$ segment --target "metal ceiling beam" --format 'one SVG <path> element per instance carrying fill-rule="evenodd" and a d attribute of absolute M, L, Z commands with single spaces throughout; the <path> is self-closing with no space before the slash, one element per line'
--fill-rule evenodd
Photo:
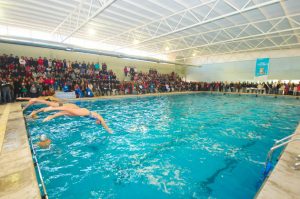
<path fill-rule="evenodd" d="M 147 21 L 151 21 L 152 18 L 142 13 L 138 13 L 131 9 L 128 9 L 124 7 L 120 6 L 116 4 L 114 4 L 113 7 L 126 12 L 127 13 L 128 13 L 139 16 L 140 17 L 149 20 Z M 112 10 L 108 10 L 109 12 Z"/>
<path fill-rule="evenodd" d="M 86 12 L 85 14 L 86 8 L 84 8 L 84 1 L 82 0 L 76 8 L 52 31 L 52 35 L 53 34 L 57 32 L 65 35 L 61 35 L 63 39 L 60 41 L 62 42 L 66 41 L 69 38 L 79 30 L 91 20 L 97 16 L 101 13 L 107 8 L 113 4 L 116 0 L 102 0 L 100 3 L 98 0 L 96 6 L 94 2 L 95 1 L 90 1 L 89 6 L 89 10 L 86 15 Z M 92 7 L 96 7 L 98 8 L 96 11 L 92 12 Z M 67 26 L 68 28 L 67 29 L 63 26 Z M 67 34 L 65 33 L 68 32 Z"/>
<path fill-rule="evenodd" d="M 165 20 L 168 19 L 172 18 L 174 16 L 178 15 L 180 16 L 186 12 L 190 10 L 195 9 L 199 7 L 207 5 L 207 4 L 215 2 L 217 0 L 210 0 L 210 1 L 194 6 L 183 10 L 178 12 L 173 13 L 170 15 L 162 17 L 156 20 L 154 20 L 150 22 L 134 28 L 130 29 L 129 30 L 116 35 L 105 39 L 100 41 L 103 42 L 111 40 L 115 40 L 115 38 L 126 35 L 126 34 L 130 34 L 135 31 L 146 29 L 152 25 L 158 23 L 160 23 Z M 133 5 L 146 10 L 148 9 L 146 8 L 141 7 L 141 5 L 136 5 L 131 2 L 127 1 L 125 1 L 132 4 Z M 153 12 L 152 10 L 151 12 Z"/>
<path fill-rule="evenodd" d="M 280 3 L 280 4 L 282 8 L 284 13 L 287 17 L 289 24 L 291 27 L 295 27 L 294 26 L 292 22 L 296 22 L 288 16 L 288 11 L 286 5 L 282 0 Z M 297 38 L 298 42 L 300 42 L 300 38 L 298 35 Z M 300 25 L 298 23 L 295 24 Z M 295 34 L 296 36 L 296 32 L 294 32 Z"/>
<path fill-rule="evenodd" d="M 101 20 L 109 20 L 111 22 L 112 20 L 112 24 L 113 24 L 117 23 L 118 25 L 122 24 L 122 26 L 132 26 L 132 23 L 130 23 L 127 21 L 122 20 L 114 18 L 115 17 L 104 15 L 102 15 L 101 18 Z M 93 19 L 95 20 L 90 20 L 92 21 L 96 23 L 97 23 L 97 18 Z"/>
<path fill-rule="evenodd" d="M 166 33 L 159 34 L 159 33 L 156 35 L 151 35 L 150 38 L 145 39 L 139 42 L 139 44 L 147 42 L 176 33 L 180 32 L 205 24 L 213 22 L 217 20 L 224 19 L 224 18 L 243 13 L 248 11 L 267 6 L 278 3 L 281 1 L 279 0 L 269 0 L 269 1 L 262 3 L 257 4 L 253 6 L 248 7 L 244 7 L 238 10 L 215 17 L 206 19 L 212 11 L 215 8 L 216 4 L 208 11 L 205 18 L 201 21 L 193 24 L 191 25 L 186 26 L 182 28 L 177 28 L 173 30 Z M 121 46 L 119 49 L 125 48 L 128 47 L 134 46 L 137 44 L 129 44 L 125 46 Z M 188 11 L 186 10 L 179 12 L 172 15 L 174 15 L 180 13 L 186 12 Z M 160 19 L 161 23 L 164 23 L 164 21 Z M 140 28 L 146 28 L 144 27 L 148 25 L 145 25 Z M 129 34 L 131 31 L 127 32 L 126 33 L 127 34 Z M 121 35 L 126 34 L 124 33 L 123 33 L 119 35 Z M 113 38 L 108 38 L 111 39 L 116 37 L 111 37 Z M 190 10 L 193 8 L 191 8 L 187 10 Z M 167 17 L 163 19 L 166 20 Z M 214 2 L 216 3 L 216 1 L 212 1 Z M 117 34 L 116 38 L 118 36 Z M 133 30 L 134 31 L 137 29 Z"/>
<path fill-rule="evenodd" d="M 300 30 L 300 27 L 296 27 L 298 28 L 293 28 L 277 31 L 266 33 L 262 33 L 255 35 L 254 35 L 232 39 L 224 41 L 216 42 L 211 44 L 207 44 L 196 46 L 189 48 L 179 50 L 170 52 L 168 52 L 168 54 L 177 52 L 182 51 L 188 51 L 186 50 L 201 48 L 206 47 L 213 46 L 217 44 L 223 44 L 230 43 L 236 41 L 242 42 L 243 41 L 246 39 L 253 39 L 257 38 L 261 36 L 268 36 L 276 34 L 278 34 L 290 31 Z M 281 35 L 276 35 L 277 37 Z"/>
<path fill-rule="evenodd" d="M 169 52 L 164 52 L 164 54 L 168 54 L 176 52 L 199 48 L 206 46 L 223 43 L 230 42 L 232 41 L 245 39 L 252 38 L 265 35 L 271 35 L 277 33 L 290 31 L 299 30 L 300 28 L 300 23 L 298 27 L 294 27 L 289 29 L 277 30 L 275 29 L 280 22 L 281 22 L 288 17 L 286 16 L 282 16 L 284 17 L 279 17 L 277 18 L 258 21 L 257 22 L 247 23 L 239 25 L 228 27 L 228 28 L 211 31 L 203 32 L 205 33 L 196 34 L 192 35 L 193 37 L 197 37 L 201 36 L 202 38 L 206 43 L 207 44 L 197 45 L 196 46 L 190 45 L 184 45 L 188 47 L 171 50 L 167 51 Z M 257 34 L 252 34 L 249 36 L 240 37 L 241 34 L 244 33 L 247 28 L 247 27 L 252 26 L 256 28 L 257 24 L 264 22 L 270 21 L 271 20 L 278 20 L 278 22 L 270 29 L 266 31 L 259 29 L 257 29 L 261 32 Z M 220 35 L 220 33 L 225 32 L 223 33 L 230 34 L 227 32 L 231 29 L 237 28 L 238 27 L 243 27 L 241 31 L 235 36 L 231 36 L 231 38 L 227 40 L 223 40 L 215 42 L 216 38 L 210 41 L 203 38 L 205 37 L 202 36 L 210 34 L 214 32 L 216 35 Z M 184 39 L 191 36 L 186 36 L 181 38 L 169 40 L 169 42 L 176 43 L 184 42 Z M 300 18 L 300 14 L 297 14 L 292 16 L 299 16 Z M 159 51 L 155 52 L 153 53 L 162 53 Z"/>
<path fill-rule="evenodd" d="M 238 52 L 251 51 L 263 49 L 260 47 L 259 46 L 267 40 L 269 40 L 272 44 L 272 46 L 264 47 L 266 48 L 281 47 L 284 45 L 285 47 L 289 45 L 293 46 L 296 45 L 300 45 L 300 43 L 292 44 L 286 44 L 286 43 L 291 37 L 296 36 L 298 36 L 292 33 L 288 33 L 283 35 L 278 35 L 262 37 L 258 38 L 238 41 L 232 41 L 234 42 L 219 44 L 225 46 L 228 44 L 235 44 L 232 46 L 236 46 L 239 44 L 243 43 L 248 46 L 249 46 L 249 48 L 245 50 L 230 50 L 230 51 L 226 53 L 222 53 L 223 54 L 234 53 Z M 178 59 L 176 60 L 192 59 L 203 56 L 210 55 L 208 54 L 200 54 L 202 55 L 192 56 L 187 57 L 180 59 Z M 280 37 L 282 37 L 287 38 L 279 44 L 277 44 L 271 39 L 277 38 Z M 254 47 L 250 47 L 248 43 L 246 43 L 250 41 L 259 41 Z M 220 53 L 216 53 L 216 52 L 212 54 L 215 55 L 219 55 Z M 207 49 L 211 48 L 208 45 Z M 213 46 L 217 46 L 217 43 L 216 45 Z M 300 32 L 298 35 L 299 36 Z"/>
<path fill-rule="evenodd" d="M 141 9 L 156 15 L 158 16 L 162 16 L 162 13 L 160 13 L 154 10 L 150 10 L 150 9 L 144 6 L 143 5 L 143 4 L 136 3 L 130 0 L 122 0 L 125 2 L 133 6 L 133 7 L 137 7 Z M 151 3 L 153 3 L 152 1 Z"/>
<path fill-rule="evenodd" d="M 143 19 L 138 17 L 134 17 L 134 18 L 130 16 L 128 16 L 126 12 L 123 14 L 119 12 L 113 12 L 109 10 L 107 10 L 107 13 L 110 13 L 116 16 L 117 19 L 123 19 L 128 22 L 130 23 L 135 22 L 133 23 L 138 23 L 140 24 L 144 22 L 144 20 Z"/>

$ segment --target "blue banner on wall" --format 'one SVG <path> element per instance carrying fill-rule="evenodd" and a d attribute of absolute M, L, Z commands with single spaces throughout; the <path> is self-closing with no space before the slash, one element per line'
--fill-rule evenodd
<path fill-rule="evenodd" d="M 269 58 L 258 58 L 256 62 L 256 66 L 255 75 L 256 77 L 261 76 L 268 75 L 269 63 Z"/>

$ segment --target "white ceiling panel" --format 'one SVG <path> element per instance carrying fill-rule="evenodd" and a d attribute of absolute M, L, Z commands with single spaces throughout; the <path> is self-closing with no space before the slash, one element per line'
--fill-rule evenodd
<path fill-rule="evenodd" d="M 181 0 L 66 0 L 62 1 L 58 0 L 0 0 L 0 25 L 8 27 L 10 37 L 13 33 L 11 27 L 23 28 L 27 35 L 34 37 L 33 31 L 40 31 L 53 35 L 54 41 L 67 42 L 79 39 L 110 45 L 116 50 L 122 50 L 126 49 L 141 50 L 151 54 L 183 56 L 187 60 L 194 57 L 197 50 L 197 55 L 226 53 L 251 51 L 262 49 L 299 48 L 300 18 L 300 0 Z M 165 51 L 167 46 L 169 50 Z"/>

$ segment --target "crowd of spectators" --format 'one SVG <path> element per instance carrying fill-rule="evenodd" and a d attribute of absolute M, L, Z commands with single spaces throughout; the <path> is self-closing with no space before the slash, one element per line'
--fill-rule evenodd
<path fill-rule="evenodd" d="M 124 67 L 124 74 L 127 70 L 127 75 L 131 76 L 131 81 L 122 86 L 123 94 L 141 94 L 148 93 L 167 92 L 196 91 L 205 91 L 228 92 L 255 93 L 258 94 L 269 94 L 292 95 L 300 95 L 300 82 L 296 83 L 275 81 L 273 82 L 260 82 L 262 83 L 254 82 L 187 82 L 182 80 L 177 74 L 173 72 L 169 74 L 159 74 L 156 69 L 150 69 L 148 73 L 136 72 L 135 68 L 129 67 Z M 129 69 L 125 70 L 125 68 L 131 68 Z"/>
<path fill-rule="evenodd" d="M 124 69 L 125 76 L 129 76 L 130 77 L 130 81 L 126 82 L 122 82 L 120 85 L 120 93 L 123 94 L 140 94 L 153 93 L 164 92 L 183 91 L 187 91 L 187 88 L 185 86 L 186 82 L 184 82 L 180 76 L 174 72 L 173 72 L 169 74 L 161 74 L 155 69 L 150 69 L 148 73 L 139 72 L 138 73 L 136 69 L 130 67 L 129 73 L 126 74 Z"/>
<path fill-rule="evenodd" d="M 174 72 L 167 74 L 161 74 L 155 69 L 150 69 L 149 72 L 138 72 L 137 67 L 124 67 L 124 75 L 128 81 L 119 81 L 113 71 L 108 69 L 105 63 L 100 64 L 91 62 L 73 62 L 64 60 L 43 58 L 21 57 L 3 54 L 0 58 L 0 103 L 5 103 L 14 101 L 18 97 L 37 97 L 43 95 L 54 95 L 55 91 L 75 92 L 77 97 L 90 97 L 108 95 L 140 94 L 166 92 L 199 91 L 234 92 L 270 94 L 295 95 L 300 95 L 300 83 L 282 82 L 264 82 L 260 83 L 248 82 L 185 82 L 179 75 Z"/>
<path fill-rule="evenodd" d="M 195 91 L 207 91 L 228 92 L 234 92 L 264 94 L 272 94 L 289 95 L 293 95 L 297 96 L 300 95 L 300 82 L 296 83 L 286 82 L 276 81 L 272 81 L 274 82 L 262 82 L 258 83 L 252 82 L 210 82 L 212 83 L 206 82 L 195 82 L 189 83 L 190 90 Z"/>
<path fill-rule="evenodd" d="M 57 59 L 50 59 L 39 57 L 40 58 L 26 57 L 21 57 L 3 54 L 0 58 L 0 99 L 1 103 L 12 102 L 18 97 L 33 97 L 54 95 L 57 90 L 68 92 L 74 91 L 77 87 L 80 89 L 84 96 L 88 96 L 89 92 L 87 92 L 89 83 L 96 84 L 98 89 L 103 90 L 106 85 L 111 85 L 116 84 L 117 80 L 115 73 L 111 70 L 110 71 L 105 63 L 99 64 L 100 63 L 80 62 L 74 62 Z"/>

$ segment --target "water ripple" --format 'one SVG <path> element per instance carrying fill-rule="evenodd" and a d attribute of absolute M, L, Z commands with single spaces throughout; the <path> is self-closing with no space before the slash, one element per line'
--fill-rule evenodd
<path fill-rule="evenodd" d="M 61 117 L 46 123 L 41 122 L 49 113 L 41 113 L 37 120 L 27 120 L 27 126 L 34 142 L 37 143 L 41 134 L 46 134 L 52 141 L 52 147 L 46 150 L 37 148 L 37 154 L 50 198 L 74 198 L 79 196 L 83 198 L 228 198 L 253 198 L 258 188 L 256 184 L 267 152 L 275 139 L 279 139 L 291 133 L 296 126 L 300 118 L 300 102 L 296 100 L 263 98 L 256 98 L 244 96 L 228 96 L 218 95 L 186 95 L 136 98 L 117 100 L 103 100 L 87 102 L 83 101 L 79 106 L 89 108 L 101 114 L 116 134 L 110 135 L 100 126 L 85 118 L 79 117 Z M 25 114 L 36 108 L 42 107 L 33 105 Z"/>

